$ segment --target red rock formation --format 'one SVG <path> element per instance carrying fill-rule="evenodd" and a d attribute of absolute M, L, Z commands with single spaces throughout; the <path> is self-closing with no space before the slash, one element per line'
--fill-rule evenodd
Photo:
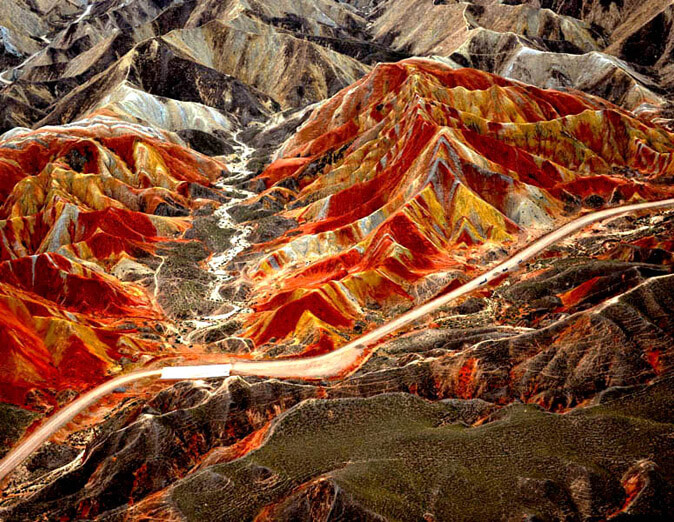
<path fill-rule="evenodd" d="M 672 190 L 662 182 L 673 174 L 674 135 L 601 99 L 582 94 L 543 90 L 470 69 L 453 70 L 435 61 L 413 59 L 395 64 L 380 64 L 367 76 L 321 105 L 282 149 L 282 155 L 259 176 L 267 188 L 258 198 L 262 204 L 273 200 L 286 206 L 282 216 L 296 220 L 300 227 L 264 247 L 265 256 L 248 274 L 258 287 L 258 298 L 247 334 L 261 345 L 272 339 L 301 338 L 306 327 L 348 329 L 365 316 L 369 307 L 413 304 L 472 273 L 465 261 L 491 247 L 511 244 L 522 232 L 543 231 L 565 215 L 610 203 L 666 197 Z M 439 282 L 429 284 L 429 275 Z"/>
<path fill-rule="evenodd" d="M 79 390 L 89 387 L 117 368 L 121 357 L 136 359 L 143 353 L 157 351 L 161 343 L 140 337 L 138 328 L 161 321 L 164 314 L 143 286 L 116 278 L 116 266 L 153 252 L 157 243 L 172 238 L 187 228 L 186 216 L 198 203 L 190 195 L 190 184 L 209 185 L 224 169 L 223 165 L 170 141 L 168 137 L 141 126 L 123 123 L 100 114 L 83 121 L 62 127 L 46 127 L 37 131 L 17 130 L 0 142 L 0 293 L 2 351 L 0 365 L 0 401 L 24 404 L 32 388 L 47 392 L 46 401 L 53 402 L 58 391 L 67 388 Z"/>

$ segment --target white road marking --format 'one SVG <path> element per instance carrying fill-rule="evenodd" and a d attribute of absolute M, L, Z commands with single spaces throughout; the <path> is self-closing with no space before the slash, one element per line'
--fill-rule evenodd
<path fill-rule="evenodd" d="M 175 380 L 198 379 L 224 377 L 228 377 L 232 368 L 232 364 L 212 364 L 210 365 L 184 366 L 172 367 L 164 367 L 161 371 L 160 380 Z"/>

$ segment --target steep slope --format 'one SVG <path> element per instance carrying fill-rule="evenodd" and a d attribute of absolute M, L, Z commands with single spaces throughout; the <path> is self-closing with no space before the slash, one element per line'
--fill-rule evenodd
<path fill-rule="evenodd" d="M 47 2 L 13 2 L 5 16 L 3 43 L 7 60 L 0 75 L 4 134 L 2 145 L 2 249 L 2 283 L 7 309 L 8 348 L 2 376 L 2 400 L 39 409 L 51 409 L 65 388 L 79 391 L 148 353 L 191 345 L 193 322 L 214 311 L 216 317 L 229 317 L 213 283 L 227 272 L 207 265 L 214 250 L 222 256 L 237 233 L 215 209 L 230 198 L 245 198 L 246 191 L 213 189 L 212 184 L 225 170 L 224 164 L 203 158 L 191 149 L 237 161 L 243 145 L 238 137 L 242 130 L 285 121 L 287 114 L 272 115 L 282 107 L 295 108 L 328 97 L 366 73 L 374 56 L 387 56 L 385 49 L 366 42 L 365 21 L 353 9 L 330 2 L 184 2 L 104 0 L 67 7 Z M 283 137 L 302 120 L 290 118 L 288 128 L 269 130 Z M 81 359 L 88 372 L 66 366 L 71 358 Z M 271 48 L 286 60 L 267 59 Z M 230 59 L 237 48 L 240 61 Z"/>
<path fill-rule="evenodd" d="M 607 206 L 673 196 L 672 5 L 666 0 L 5 0 L 0 11 L 0 169 L 0 455 L 37 421 L 114 374 L 168 365 L 307 356 L 331 351 L 410 309 L 477 276 L 533 239 L 572 218 Z M 450 303 L 362 354 L 351 374 L 323 382 L 317 368 L 310 383 L 236 377 L 179 382 L 145 381 L 119 388 L 60 430 L 0 486 L 0 520 L 32 520 L 669 520 L 674 504 L 674 428 L 671 421 L 674 350 L 674 211 L 663 211 L 597 222 L 457 302 Z"/>
<path fill-rule="evenodd" d="M 281 156 L 252 183 L 266 188 L 248 207 L 248 213 L 277 208 L 288 232 L 280 239 L 260 244 L 261 259 L 245 269 L 257 299 L 246 332 L 259 346 L 271 340 L 296 339 L 286 350 L 292 354 L 302 347 L 309 331 L 322 331 L 311 348 L 324 350 L 344 341 L 331 330 L 356 332 L 366 318 L 420 302 L 478 273 L 474 263 L 490 250 L 514 245 L 519 238 L 545 231 L 566 214 L 625 201 L 663 197 L 670 192 L 672 135 L 598 98 L 542 90 L 469 69 L 454 70 L 431 60 L 416 59 L 377 66 L 371 74 L 320 106 L 280 151 Z"/>
<path fill-rule="evenodd" d="M 279 32 L 271 26 L 255 19 L 239 17 L 227 25 L 214 21 L 194 29 L 176 30 L 164 36 L 164 40 L 182 51 L 195 61 L 209 66 L 221 72 L 235 76 L 247 84 L 256 87 L 278 101 L 283 109 L 300 107 L 329 97 L 365 74 L 368 68 L 354 59 L 327 49 L 319 45 L 284 32 Z"/>
<path fill-rule="evenodd" d="M 106 0 L 92 2 L 78 17 L 62 24 L 38 29 L 28 26 L 15 34 L 9 30 L 7 47 L 11 49 L 20 38 L 37 40 L 26 51 L 32 53 L 23 61 L 24 51 L 16 51 L 18 63 L 10 59 L 0 77 L 0 96 L 4 101 L 1 131 L 16 126 L 32 127 L 35 123 L 66 123 L 84 116 L 107 95 L 120 98 L 121 83 L 129 82 L 131 87 L 153 95 L 184 102 L 197 102 L 208 107 L 196 109 L 203 113 L 211 107 L 226 118 L 231 116 L 229 106 L 252 87 L 275 97 L 273 104 L 296 108 L 329 96 L 364 74 L 369 67 L 360 61 L 371 62 L 375 55 L 384 60 L 396 54 L 370 43 L 365 31 L 366 21 L 350 9 L 332 2 L 243 2 L 239 1 L 215 2 L 190 0 L 186 2 L 145 0 L 135 2 Z M 266 59 L 273 48 L 286 62 Z M 41 41 L 32 35 L 37 31 L 51 33 Z M 181 77 L 168 77 L 164 70 L 167 66 Z M 36 7 L 20 6 L 32 16 Z M 160 63 L 151 61 L 154 54 L 165 59 Z M 231 89 L 238 79 L 247 85 Z M 12 21 L 19 16 L 13 8 L 10 12 Z M 134 67 L 133 74 L 123 72 L 129 67 Z"/>
<path fill-rule="evenodd" d="M 658 0 L 643 2 L 629 1 L 611 2 L 599 1 L 577 2 L 528 0 L 522 1 L 479 0 L 468 2 L 447 2 L 398 0 L 377 3 L 369 15 L 375 40 L 397 50 L 424 56 L 440 56 L 456 67 L 474 67 L 510 78 L 525 81 L 543 88 L 575 88 L 594 95 L 599 95 L 630 110 L 650 110 L 666 106 L 671 81 L 668 61 L 671 31 L 669 2 Z"/>
<path fill-rule="evenodd" d="M 65 123 L 80 118 L 105 105 L 108 99 L 115 96 L 119 91 L 129 84 L 150 95 L 162 99 L 161 105 L 169 105 L 171 100 L 194 104 L 192 112 L 202 111 L 219 113 L 224 117 L 233 118 L 241 125 L 246 125 L 252 121 L 263 121 L 272 112 L 279 108 L 277 103 L 267 96 L 233 77 L 192 61 L 187 57 L 161 40 L 147 40 L 134 48 L 111 66 L 82 85 L 75 88 L 52 105 L 48 116 L 41 120 L 38 125 Z M 208 111 L 209 106 L 216 111 Z"/>
<path fill-rule="evenodd" d="M 168 349 L 159 336 L 164 313 L 147 289 L 132 281 L 154 274 L 150 268 L 134 261 L 143 258 L 151 267 L 160 244 L 184 233 L 190 226 L 186 216 L 207 202 L 209 196 L 217 201 L 223 197 L 206 188 L 225 171 L 224 165 L 182 147 L 156 131 L 101 115 L 64 127 L 45 127 L 38 131 L 16 129 L 0 141 L 0 192 L 3 204 L 0 208 L 0 304 L 3 310 L 3 347 L 0 369 L 0 400 L 16 403 L 53 403 L 59 392 L 67 388 L 77 390 L 91 386 L 112 371 L 120 371 L 119 360 L 135 361 L 144 353 Z"/>
<path fill-rule="evenodd" d="M 436 2 L 432 0 L 391 0 L 381 3 L 373 15 L 375 19 L 374 30 L 377 39 L 391 43 L 394 48 L 404 49 L 416 55 L 436 54 L 447 55 L 462 44 L 473 29 L 479 27 L 503 33 L 516 33 L 531 39 L 537 39 L 547 43 L 560 42 L 570 50 L 575 49 L 583 52 L 598 51 L 603 47 L 598 43 L 590 25 L 577 17 L 560 15 L 550 10 L 530 5 L 525 2 L 501 2 L 497 0 L 478 0 L 474 2 Z"/>
<path fill-rule="evenodd" d="M 565 89 L 575 89 L 598 96 L 630 110 L 642 110 L 663 105 L 667 100 L 656 80 L 645 74 L 637 72 L 630 64 L 605 53 L 593 51 L 580 54 L 555 52 L 544 43 L 513 33 L 503 33 L 477 28 L 471 32 L 466 41 L 451 54 L 447 62 L 456 66 L 473 67 L 544 88 Z"/>

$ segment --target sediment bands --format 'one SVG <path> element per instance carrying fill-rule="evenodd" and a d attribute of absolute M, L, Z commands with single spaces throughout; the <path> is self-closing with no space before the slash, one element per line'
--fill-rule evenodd
<path fill-rule="evenodd" d="M 137 360 L 141 355 L 169 349 L 163 339 L 140 335 L 142 330 L 164 320 L 164 314 L 147 288 L 136 281 L 152 272 L 135 260 L 153 258 L 158 244 L 183 233 L 189 226 L 187 215 L 206 201 L 192 196 L 198 186 L 202 193 L 225 169 L 224 165 L 175 143 L 162 133 L 99 114 L 63 127 L 46 127 L 36 131 L 18 129 L 0 140 L 0 273 L 0 336 L 3 347 L 0 357 L 0 401 L 39 407 L 55 403 L 59 391 L 85 389 L 119 368 L 119 359 Z"/>
<path fill-rule="evenodd" d="M 291 353 L 304 341 L 304 352 L 328 351 L 362 329 L 382 309 L 406 308 L 461 283 L 481 269 L 472 260 L 490 250 L 511 246 L 581 212 L 612 204 L 668 197 L 671 193 L 673 134 L 599 98 L 577 92 L 543 90 L 472 69 L 450 69 L 435 60 L 413 59 L 377 66 L 368 75 L 320 105 L 281 150 L 280 156 L 252 184 L 263 190 L 250 208 L 282 209 L 278 215 L 297 224 L 282 237 L 260 245 L 261 261 L 246 268 L 248 278 L 254 282 L 256 302 L 245 333 L 259 345 L 285 339 Z"/>
<path fill-rule="evenodd" d="M 281 356 L 326 353 L 405 310 L 457 286 L 481 272 L 479 261 L 502 254 L 580 213 L 613 204 L 671 197 L 673 134 L 603 100 L 585 94 L 543 90 L 472 69 L 455 70 L 432 60 L 410 59 L 398 63 L 377 65 L 368 75 L 319 105 L 282 147 L 277 159 L 247 185 L 260 193 L 232 210 L 239 223 L 252 219 L 254 243 L 234 281 L 218 295 L 227 302 L 229 292 L 237 292 L 236 300 L 252 307 L 241 323 L 225 324 L 192 338 L 198 345 L 237 332 L 220 350 Z M 82 390 L 121 368 L 118 364 L 185 348 L 161 326 L 167 317 L 194 309 L 219 289 L 197 265 L 230 244 L 227 229 L 220 240 L 212 210 L 229 198 L 227 191 L 211 186 L 226 170 L 224 163 L 191 150 L 173 134 L 122 121 L 102 110 L 76 123 L 31 131 L 19 129 L 6 134 L 0 145 L 0 238 L 0 268 L 5 344 L 1 399 L 33 407 L 57 402 L 57 395 L 66 389 Z M 173 291 L 157 290 L 160 271 L 182 282 Z M 195 213 L 208 220 L 196 226 Z"/>

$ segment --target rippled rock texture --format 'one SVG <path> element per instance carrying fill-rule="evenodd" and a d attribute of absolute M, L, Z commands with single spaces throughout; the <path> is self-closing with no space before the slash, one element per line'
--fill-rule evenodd
<path fill-rule="evenodd" d="M 396 0 L 378 3 L 372 15 L 375 40 L 389 44 L 395 49 L 417 55 L 433 55 L 442 57 L 454 66 L 471 66 L 543 87 L 577 89 L 603 97 L 628 109 L 664 115 L 659 111 L 668 105 L 668 92 L 671 87 L 669 48 L 672 40 L 670 3 L 662 0 L 642 1 L 584 1 L 576 2 L 533 0 L 475 0 L 471 2 Z"/>
<path fill-rule="evenodd" d="M 306 330 L 325 332 L 314 344 L 325 349 L 340 343 L 339 336 L 384 310 L 417 304 L 436 293 L 464 282 L 478 268 L 468 263 L 493 245 L 511 246 L 527 234 L 539 233 L 581 210 L 643 198 L 661 198 L 670 193 L 672 135 L 600 99 L 538 89 L 472 70 L 454 70 L 434 61 L 415 59 L 377 67 L 368 76 L 319 107 L 280 151 L 281 158 L 271 164 L 253 183 L 263 182 L 265 189 L 251 205 L 283 209 L 282 216 L 300 224 L 280 239 L 263 244 L 264 257 L 246 270 L 260 297 L 246 333 L 258 343 L 307 338 Z"/>
<path fill-rule="evenodd" d="M 306 357 L 331 352 L 416 306 L 478 276 L 534 239 L 576 217 L 614 205 L 673 197 L 672 6 L 665 0 L 342 0 L 5 0 L 0 11 L 0 456 L 51 414 L 110 377 L 142 368 L 246 358 Z M 301 381 L 240 377 L 171 383 L 145 382 L 119 388 L 58 432 L 3 482 L 0 520 L 233 520 L 668 520 L 674 510 L 674 427 L 672 423 L 674 344 L 674 212 L 662 210 L 619 217 L 577 232 L 485 287 L 439 309 L 371 348 L 338 379 Z"/>
<path fill-rule="evenodd" d="M 185 148 L 157 132 L 101 115 L 64 127 L 46 127 L 34 132 L 18 129 L 0 141 L 0 174 L 3 203 L 0 212 L 0 273 L 2 301 L 3 342 L 0 392 L 4 401 L 22 404 L 30 400 L 30 392 L 36 388 L 51 394 L 41 399 L 54 404 L 56 394 L 63 388 L 81 389 L 118 370 L 121 358 L 136 360 L 144 353 L 168 349 L 158 334 L 163 331 L 158 323 L 166 316 L 147 287 L 137 282 L 154 274 L 150 267 L 160 261 L 157 255 L 162 243 L 179 236 L 189 228 L 188 215 L 210 201 L 217 204 L 222 195 L 207 189 L 226 169 L 225 165 Z"/>

